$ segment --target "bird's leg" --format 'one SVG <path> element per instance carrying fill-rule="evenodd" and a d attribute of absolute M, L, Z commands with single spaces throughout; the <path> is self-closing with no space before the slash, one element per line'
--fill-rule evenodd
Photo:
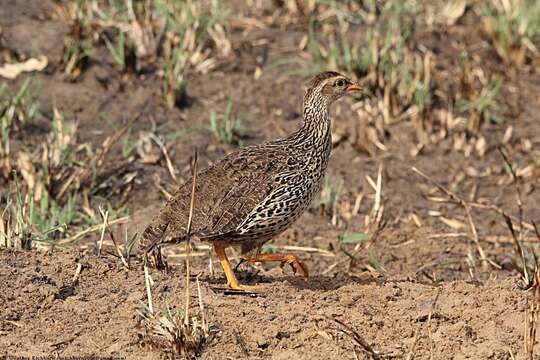
<path fill-rule="evenodd" d="M 227 279 L 227 287 L 237 290 L 241 290 L 249 292 L 253 291 L 262 287 L 263 286 L 253 286 L 243 285 L 239 283 L 236 277 L 229 261 L 225 252 L 225 247 L 221 245 L 214 244 L 214 249 L 223 268 L 225 275 Z"/>
<path fill-rule="evenodd" d="M 143 257 L 144 262 L 150 264 L 150 266 L 156 268 L 160 270 L 167 269 L 168 265 L 163 257 L 161 252 L 161 248 L 155 243 L 145 249 Z"/>
<path fill-rule="evenodd" d="M 274 254 L 260 254 L 256 256 L 252 257 L 243 257 L 242 260 L 250 262 L 281 262 L 280 266 L 283 268 L 285 264 L 289 264 L 293 270 L 295 274 L 299 272 L 306 280 L 309 279 L 309 271 L 307 265 L 299 259 L 296 255 L 288 254 L 282 254 L 276 253 Z"/>

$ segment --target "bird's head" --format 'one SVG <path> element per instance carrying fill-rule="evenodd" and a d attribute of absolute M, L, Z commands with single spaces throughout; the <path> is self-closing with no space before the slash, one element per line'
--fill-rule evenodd
<path fill-rule="evenodd" d="M 307 100 L 314 96 L 321 96 L 327 103 L 329 105 L 343 96 L 349 94 L 363 94 L 363 87 L 358 84 L 357 82 L 353 81 L 347 77 L 336 72 L 328 71 L 317 75 L 308 82 L 307 86 L 308 86 L 305 98 Z"/>

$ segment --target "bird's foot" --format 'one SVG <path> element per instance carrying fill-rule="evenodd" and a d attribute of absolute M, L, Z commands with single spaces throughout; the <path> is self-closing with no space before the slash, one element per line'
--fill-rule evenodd
<path fill-rule="evenodd" d="M 288 254 L 290 255 L 285 255 L 285 256 L 281 262 L 280 266 L 283 270 L 283 268 L 286 264 L 290 265 L 292 269 L 294 274 L 298 274 L 302 276 L 307 280 L 309 279 L 309 271 L 307 265 L 296 256 L 292 255 Z"/>
<path fill-rule="evenodd" d="M 289 254 L 261 254 L 254 257 L 242 257 L 242 260 L 249 262 L 281 262 L 280 267 L 283 268 L 286 264 L 290 265 L 292 269 L 294 274 L 299 274 L 307 280 L 309 279 L 309 271 L 307 265 L 302 261 L 295 255 Z"/>
<path fill-rule="evenodd" d="M 168 268 L 168 265 L 166 261 L 163 257 L 160 249 L 159 248 L 157 249 L 153 249 L 149 252 L 144 255 L 145 260 L 149 265 L 150 266 L 159 270 L 163 270 Z"/>
<path fill-rule="evenodd" d="M 227 283 L 227 286 L 229 289 L 247 292 L 253 293 L 251 292 L 256 292 L 257 290 L 261 290 L 267 287 L 265 286 L 267 285 L 245 285 L 237 283 Z"/>
<path fill-rule="evenodd" d="M 225 248 L 219 244 L 214 244 L 214 248 L 222 266 L 227 279 L 227 288 L 235 291 L 249 293 L 253 293 L 257 290 L 259 290 L 264 286 L 260 286 L 243 285 L 239 283 L 236 277 L 228 259 L 225 252 Z"/>

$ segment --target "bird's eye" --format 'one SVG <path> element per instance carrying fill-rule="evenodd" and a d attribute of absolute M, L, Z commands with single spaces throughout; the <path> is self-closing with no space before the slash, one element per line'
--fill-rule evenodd
<path fill-rule="evenodd" d="M 336 86 L 340 87 L 344 86 L 344 80 L 342 79 L 338 79 L 335 84 L 336 84 Z"/>

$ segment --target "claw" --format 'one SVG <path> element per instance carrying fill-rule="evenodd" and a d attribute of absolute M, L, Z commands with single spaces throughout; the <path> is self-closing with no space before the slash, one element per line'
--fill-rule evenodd
<path fill-rule="evenodd" d="M 300 273 L 307 281 L 309 278 L 309 271 L 307 265 L 299 259 L 296 255 L 288 254 L 264 254 L 254 257 L 244 257 L 243 260 L 250 262 L 261 262 L 280 261 L 280 267 L 283 268 L 286 264 L 290 265 L 292 269 L 294 274 Z"/>
<path fill-rule="evenodd" d="M 299 258 L 294 255 L 287 255 L 281 262 L 280 266 L 283 270 L 284 265 L 286 264 L 290 265 L 294 274 L 300 273 L 300 275 L 304 277 L 307 281 L 309 278 L 309 271 L 306 265 Z"/>

